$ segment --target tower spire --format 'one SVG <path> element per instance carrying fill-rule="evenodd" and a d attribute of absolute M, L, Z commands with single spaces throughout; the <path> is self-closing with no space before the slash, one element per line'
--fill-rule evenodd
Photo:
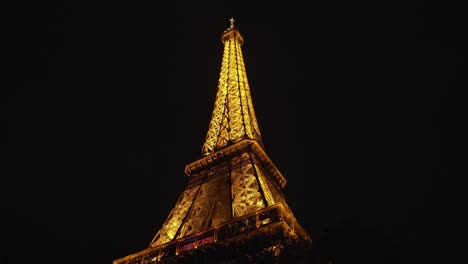
<path fill-rule="evenodd" d="M 237 142 L 243 139 L 251 139 L 256 141 L 263 147 L 262 137 L 259 129 L 253 105 L 241 47 L 244 43 L 244 39 L 237 27 L 234 26 L 234 18 L 230 17 L 230 27 L 223 33 L 221 37 L 224 47 L 220 73 L 218 83 L 218 87 L 214 107 L 205 142 L 202 148 L 202 155 L 208 155 L 217 150 Z"/>

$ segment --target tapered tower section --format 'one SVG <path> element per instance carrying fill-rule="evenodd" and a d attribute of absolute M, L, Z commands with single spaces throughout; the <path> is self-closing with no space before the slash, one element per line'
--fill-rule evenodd
<path fill-rule="evenodd" d="M 241 48 L 244 41 L 242 36 L 236 27 L 234 27 L 232 18 L 231 25 L 223 34 L 221 40 L 224 45 L 224 49 L 219 80 L 217 93 L 213 113 L 205 143 L 202 149 L 203 155 L 208 155 L 229 145 L 244 139 L 251 139 L 263 146 L 260 132 L 256 118 L 251 97 L 249 85 Z"/>
<path fill-rule="evenodd" d="M 277 263 L 281 261 L 285 263 L 300 263 L 312 240 L 295 218 L 282 193 L 286 180 L 265 152 L 251 97 L 250 89 L 241 48 L 245 40 L 231 17 L 229 28 L 223 32 L 221 38 L 224 48 L 217 92 L 211 119 L 200 159 L 185 166 L 185 174 L 189 177 L 187 185 L 174 207 L 146 249 L 131 255 L 115 260 L 113 264 L 168 263 Z"/>

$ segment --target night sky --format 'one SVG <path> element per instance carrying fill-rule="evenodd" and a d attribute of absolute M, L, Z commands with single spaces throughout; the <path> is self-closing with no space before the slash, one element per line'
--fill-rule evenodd
<path fill-rule="evenodd" d="M 447 116 L 454 90 L 466 89 L 466 19 L 466 9 L 431 7 L 423 2 L 396 7 L 341 2 L 296 4 L 292 1 L 260 4 L 247 1 L 168 3 L 121 1 L 71 2 L 18 1 L 2 8 L 2 53 L 1 118 L 3 130 L 0 205 L 0 263 L 107 263 L 146 248 L 170 212 L 188 180 L 184 172 L 185 165 L 199 159 L 212 112 L 220 69 L 223 46 L 220 38 L 232 15 L 245 39 L 243 53 L 254 105 L 266 152 L 288 181 L 283 193 L 298 220 L 323 252 L 337 263 L 448 263 L 462 258 L 463 244 L 451 243 L 466 225 L 463 211 L 466 188 L 456 181 L 448 154 L 452 151 L 451 125 Z"/>

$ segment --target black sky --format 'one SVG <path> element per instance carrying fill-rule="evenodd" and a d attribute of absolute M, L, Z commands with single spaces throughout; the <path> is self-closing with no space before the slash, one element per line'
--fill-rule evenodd
<path fill-rule="evenodd" d="M 232 15 L 245 39 L 243 52 L 254 105 L 267 153 L 288 181 L 284 193 L 298 220 L 325 252 L 339 263 L 426 263 L 433 261 L 461 260 L 462 244 L 451 244 L 465 226 L 463 212 L 465 187 L 454 180 L 454 172 L 449 165 L 451 129 L 447 116 L 454 90 L 466 87 L 466 40 L 466 9 L 431 6 L 423 2 L 398 8 L 365 4 L 337 2 L 322 4 L 285 2 L 260 4 L 240 1 L 183 4 L 139 3 L 126 1 L 60 2 L 49 3 L 30 1 L 11 4 L 2 8 L 2 41 L 3 45 L 1 115 L 4 128 L 0 234 L 1 263 L 107 263 L 145 248 L 159 229 L 185 187 L 188 178 L 183 173 L 185 165 L 201 157 L 201 148 L 207 131 L 216 92 L 222 53 L 221 33 L 229 26 L 228 20 Z"/>

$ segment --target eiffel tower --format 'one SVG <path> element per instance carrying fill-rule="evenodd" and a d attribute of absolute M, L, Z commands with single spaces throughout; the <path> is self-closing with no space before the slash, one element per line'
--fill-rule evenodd
<path fill-rule="evenodd" d="M 245 40 L 231 18 L 229 27 L 222 33 L 221 38 L 224 48 L 215 103 L 205 142 L 202 148 L 201 158 L 185 166 L 185 173 L 189 178 L 187 185 L 167 218 L 146 249 L 113 261 L 113 264 L 191 263 L 300 263 L 311 244 L 311 238 L 298 222 L 287 203 L 282 191 L 287 181 L 264 151 L 264 145 L 255 114 L 241 48 Z"/>

